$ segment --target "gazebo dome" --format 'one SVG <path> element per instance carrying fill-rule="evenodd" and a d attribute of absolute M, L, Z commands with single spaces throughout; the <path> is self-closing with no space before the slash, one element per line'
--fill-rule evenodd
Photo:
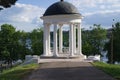
<path fill-rule="evenodd" d="M 65 15 L 68 14 L 66 15 L 73 14 L 77 14 L 81 15 L 75 6 L 70 3 L 66 2 L 61 0 L 62 1 L 57 2 L 53 4 L 49 7 L 48 7 L 43 16 L 47 16 L 60 15 Z"/>

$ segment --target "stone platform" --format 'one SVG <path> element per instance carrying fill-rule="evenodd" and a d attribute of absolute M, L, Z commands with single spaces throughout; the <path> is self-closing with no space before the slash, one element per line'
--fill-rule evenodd
<path fill-rule="evenodd" d="M 53 58 L 50 59 L 46 58 L 48 59 L 43 58 L 45 59 L 40 59 L 38 63 L 43 63 L 56 62 L 92 62 L 94 61 L 83 59 L 85 60 L 77 59 L 51 59 Z"/>
<path fill-rule="evenodd" d="M 86 56 L 84 55 L 80 55 L 70 56 L 62 54 L 60 54 L 60 55 L 56 57 L 57 56 L 40 56 L 40 60 L 39 63 L 50 62 L 68 62 L 66 61 L 71 62 L 81 62 L 86 61 Z M 87 60 L 87 62 L 88 62 L 88 61 Z"/>
<path fill-rule="evenodd" d="M 86 56 L 85 55 L 81 55 L 69 56 L 64 55 L 60 55 L 58 56 L 40 56 L 40 59 L 48 59 L 46 58 L 51 59 L 79 59 L 77 58 L 82 59 L 86 59 Z"/>
<path fill-rule="evenodd" d="M 77 56 L 79 55 L 73 56 L 60 55 L 56 57 L 57 56 L 42 56 L 32 55 L 34 56 L 30 55 L 26 55 L 26 56 L 25 60 L 23 64 L 37 63 L 41 63 L 52 62 L 68 62 L 66 61 L 73 62 L 77 62 L 86 61 L 86 56 L 82 55 Z"/>

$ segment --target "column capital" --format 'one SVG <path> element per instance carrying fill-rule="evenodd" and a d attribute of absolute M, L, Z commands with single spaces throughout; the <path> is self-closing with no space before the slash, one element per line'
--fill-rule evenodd
<path fill-rule="evenodd" d="M 60 27 L 64 26 L 62 25 L 64 24 L 59 24 Z"/>
<path fill-rule="evenodd" d="M 81 23 L 74 23 L 74 27 L 75 25 L 76 27 Z"/>
<path fill-rule="evenodd" d="M 58 26 L 58 23 L 53 23 L 54 26 Z"/>
<path fill-rule="evenodd" d="M 68 24 L 72 25 L 75 23 L 71 22 Z"/>
<path fill-rule="evenodd" d="M 51 26 L 51 23 L 44 23 L 43 25 L 48 27 Z"/>

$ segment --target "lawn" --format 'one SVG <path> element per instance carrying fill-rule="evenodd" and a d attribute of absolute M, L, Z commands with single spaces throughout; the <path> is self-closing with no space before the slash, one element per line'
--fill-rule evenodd
<path fill-rule="evenodd" d="M 119 80 L 120 80 L 120 65 L 109 64 L 100 62 L 95 62 L 91 64 L 93 64 L 93 65 L 102 70 L 106 73 L 110 75 Z"/>
<path fill-rule="evenodd" d="M 38 67 L 38 64 L 30 64 L 28 65 L 23 66 L 19 66 L 6 70 L 5 69 L 1 75 L 0 73 L 0 80 L 23 80 L 23 78 L 29 74 L 30 73 L 32 73 L 30 72 Z"/>

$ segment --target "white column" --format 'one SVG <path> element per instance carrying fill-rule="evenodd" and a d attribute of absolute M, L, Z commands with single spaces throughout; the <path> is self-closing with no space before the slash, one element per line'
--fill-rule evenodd
<path fill-rule="evenodd" d="M 74 23 L 73 30 L 73 36 L 74 34 L 73 39 L 73 43 L 74 41 L 73 46 L 73 53 L 76 53 L 76 25 Z"/>
<path fill-rule="evenodd" d="M 56 56 L 54 57 L 58 56 L 58 52 L 57 41 L 57 24 L 54 24 L 54 39 L 53 52 L 53 56 Z"/>
<path fill-rule="evenodd" d="M 74 56 L 73 49 L 73 24 L 70 24 L 70 28 L 69 39 L 70 43 L 69 41 L 69 46 L 70 56 Z"/>
<path fill-rule="evenodd" d="M 48 54 L 48 48 L 47 50 L 48 46 L 47 48 L 48 44 L 47 41 L 48 43 L 47 38 L 47 26 L 48 25 L 44 24 L 44 37 L 43 35 L 44 39 L 44 43 L 43 46 L 44 50 L 43 53 L 44 51 L 43 56 L 47 56 Z"/>
<path fill-rule="evenodd" d="M 82 51 L 81 38 L 81 25 L 80 24 L 76 24 L 78 25 L 78 54 L 82 55 Z"/>
<path fill-rule="evenodd" d="M 62 26 L 60 24 L 59 33 L 59 53 L 62 53 L 63 45 L 63 35 L 62 30 Z"/>
<path fill-rule="evenodd" d="M 48 55 L 51 55 L 51 51 L 50 44 L 50 25 L 48 23 L 47 28 L 47 34 L 48 46 Z"/>

